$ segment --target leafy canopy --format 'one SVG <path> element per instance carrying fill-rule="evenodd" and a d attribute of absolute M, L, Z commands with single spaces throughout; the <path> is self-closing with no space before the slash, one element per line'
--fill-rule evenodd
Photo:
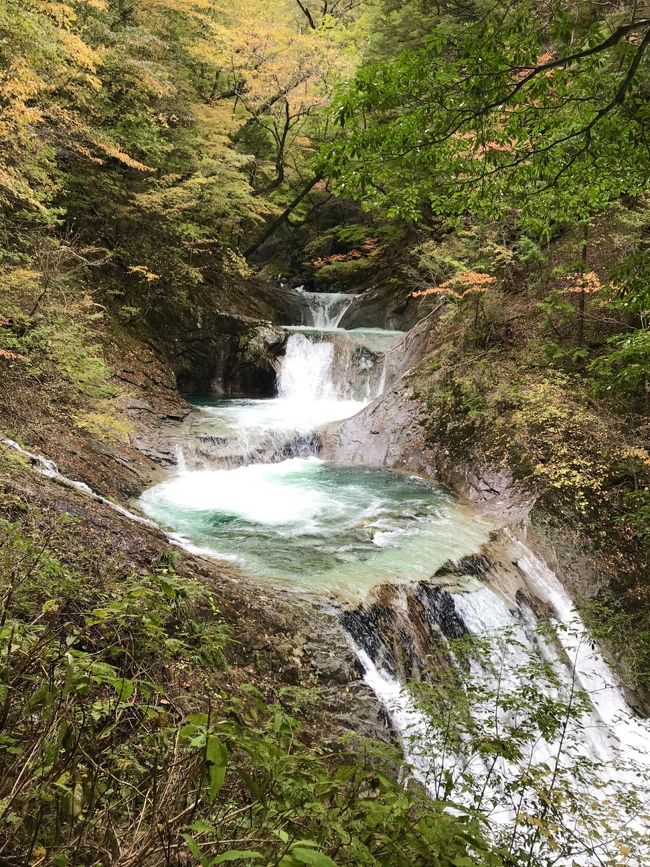
<path fill-rule="evenodd" d="M 478 0 L 470 4 L 450 2 L 437 4 L 439 13 L 417 47 L 409 47 L 393 57 L 361 66 L 351 86 L 340 91 L 333 111 L 345 134 L 323 157 L 340 190 L 361 199 L 368 208 L 386 210 L 389 215 L 415 219 L 431 216 L 456 219 L 467 212 L 485 218 L 505 217 L 516 209 L 522 221 L 539 229 L 559 220 L 587 218 L 621 196 L 643 191 L 650 171 L 650 154 L 645 136 L 650 114 L 646 93 L 648 68 L 646 49 L 650 39 L 650 19 L 625 6 L 605 16 L 595 17 L 581 4 L 523 2 L 516 4 Z"/>

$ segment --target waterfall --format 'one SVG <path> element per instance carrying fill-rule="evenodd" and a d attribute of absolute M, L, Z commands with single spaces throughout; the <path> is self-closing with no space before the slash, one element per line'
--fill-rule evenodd
<path fill-rule="evenodd" d="M 341 329 L 332 329 L 323 333 L 292 329 L 287 344 L 278 379 L 278 395 L 280 399 L 299 402 L 340 401 L 357 401 L 360 408 L 378 396 L 383 391 L 386 375 L 385 351 L 396 341 L 391 331 L 386 337 L 362 331 L 347 332 Z"/>
<path fill-rule="evenodd" d="M 575 606 L 561 583 L 553 571 L 521 543 L 515 543 L 515 549 L 519 555 L 517 563 L 525 577 L 529 587 L 536 597 L 551 607 L 554 617 L 561 627 L 558 631 L 558 638 L 566 655 L 574 660 L 575 672 L 582 688 L 590 695 L 595 711 L 608 735 L 610 742 L 615 742 L 616 748 L 641 759 L 650 773 L 650 724 L 633 716 L 615 675 L 591 638 Z"/>
<path fill-rule="evenodd" d="M 534 600 L 550 606 L 549 622 L 554 627 L 552 637 L 536 632 L 541 623 L 520 592 L 516 605 L 511 607 L 489 583 L 462 592 L 431 589 L 422 584 L 407 593 L 410 598 L 406 601 L 383 595 L 381 604 L 392 609 L 392 616 L 383 618 L 384 626 L 378 634 L 377 603 L 360 608 L 344 617 L 343 622 L 363 658 L 365 672 L 375 682 L 377 678 L 376 670 L 398 682 L 418 674 L 413 670 L 404 670 L 404 659 L 425 659 L 440 638 L 454 639 L 466 635 L 481 636 L 498 635 L 500 630 L 509 629 L 514 641 L 507 649 L 512 663 L 523 662 L 522 647 L 532 654 L 554 663 L 567 690 L 573 682 L 588 695 L 593 706 L 588 738 L 590 751 L 596 758 L 607 759 L 622 751 L 630 757 L 643 761 L 644 766 L 650 773 L 650 723 L 634 716 L 611 669 L 586 629 L 575 607 L 553 572 L 521 543 L 514 543 L 510 549 L 522 577 L 522 591 L 534 592 Z M 409 623 L 402 617 L 395 618 L 395 611 L 408 612 Z M 414 618 L 414 600 L 423 611 Z M 403 697 L 408 707 L 411 701 L 406 690 Z M 423 645 L 422 630 L 428 630 L 428 636 Z"/>
<path fill-rule="evenodd" d="M 358 329 L 347 331 L 339 327 L 341 320 L 358 296 L 342 293 L 305 292 L 300 286 L 300 297 L 306 301 L 305 325 L 287 327 L 290 332 L 278 379 L 278 398 L 293 402 L 352 401 L 367 403 L 381 393 L 385 379 L 385 352 L 402 333 Z"/>
<path fill-rule="evenodd" d="M 286 326 L 289 335 L 278 379 L 278 398 L 289 401 L 313 403 L 328 401 L 333 405 L 337 402 L 358 402 L 358 409 L 380 395 L 385 388 L 387 369 L 387 353 L 403 336 L 402 332 L 372 328 L 347 330 L 338 326 L 344 315 L 358 296 L 341 293 L 322 293 L 301 291 L 300 295 L 307 303 L 305 318 L 309 323 L 301 326 Z"/>
<path fill-rule="evenodd" d="M 306 320 L 305 325 L 321 329 L 334 328 L 338 327 L 345 314 L 359 296 L 354 294 L 338 293 L 308 292 L 299 287 L 298 291 L 306 303 Z"/>
<path fill-rule="evenodd" d="M 650 730 L 645 722 L 635 719 L 611 670 L 586 633 L 582 620 L 556 575 L 523 544 L 503 535 L 493 539 L 493 528 L 445 492 L 411 476 L 332 464 L 318 459 L 320 425 L 352 416 L 382 393 L 396 356 L 408 355 L 408 342 L 401 333 L 369 328 L 346 330 L 339 325 L 356 296 L 301 292 L 305 325 L 285 326 L 288 335 L 275 398 L 206 399 L 202 403 L 193 447 L 183 448 L 176 475 L 145 492 L 140 501 L 147 514 L 216 555 L 236 559 L 255 575 L 339 596 L 351 603 L 340 619 L 354 644 L 365 681 L 385 708 L 401 739 L 413 776 L 437 797 L 489 814 L 493 826 L 507 828 L 520 813 L 514 793 L 524 767 L 542 776 L 562 757 L 579 781 L 586 766 L 600 766 L 599 792 L 608 798 L 637 788 L 633 764 L 650 773 Z M 566 729 L 571 748 L 559 741 L 553 724 L 538 732 L 519 758 L 481 751 L 466 731 L 451 745 L 442 743 L 435 713 L 425 712 L 412 681 L 434 684 L 444 672 L 457 678 L 449 695 L 472 694 L 472 724 L 497 741 L 505 731 L 515 744 L 526 713 L 535 713 L 536 700 L 551 716 L 575 698 L 581 712 Z M 476 638 L 484 649 L 468 658 L 456 657 L 456 642 Z M 532 665 L 545 687 L 525 679 Z M 557 864 L 590 864 L 580 854 Z M 531 698 L 525 708 L 516 705 L 522 691 Z M 511 702 L 494 708 L 495 697 L 501 694 Z M 589 694 L 591 703 L 578 699 L 581 689 Z M 635 832 L 639 825 L 632 818 L 625 826 Z M 486 650 L 488 639 L 495 644 L 492 656 Z"/>
<path fill-rule="evenodd" d="M 303 334 L 297 333 L 290 335 L 287 343 L 286 352 L 280 372 L 278 388 L 278 398 L 298 401 L 327 400 L 335 400 L 337 396 L 333 376 L 334 347 L 332 342 L 309 338 Z"/>
<path fill-rule="evenodd" d="M 383 704 L 403 744 L 405 757 L 415 778 L 437 799 L 446 784 L 448 798 L 475 809 L 479 792 L 481 810 L 488 812 L 496 827 L 512 828 L 519 813 L 509 789 L 528 767 L 552 769 L 558 760 L 578 790 L 589 767 L 597 768 L 594 777 L 602 803 L 612 802 L 611 840 L 620 840 L 615 834 L 629 834 L 650 859 L 650 841 L 642 836 L 648 830 L 642 815 L 650 798 L 650 723 L 634 716 L 610 667 L 588 633 L 572 601 L 554 572 L 523 544 L 506 536 L 495 557 L 464 558 L 455 566 L 448 564 L 429 581 L 403 588 L 382 588 L 369 600 L 341 618 L 352 639 L 368 685 Z M 538 684 L 544 695 L 534 698 L 535 680 L 531 681 L 530 712 L 535 713 L 535 701 L 551 700 L 568 709 L 575 696 L 581 710 L 573 719 L 567 710 L 568 729 L 548 740 L 538 733 L 520 759 L 493 759 L 466 745 L 455 752 L 441 736 L 444 709 L 439 706 L 432 717 L 419 705 L 409 683 L 435 678 L 450 664 L 456 665 L 463 684 L 470 682 L 471 715 L 478 730 L 494 728 L 491 734 L 521 733 L 524 719 L 518 719 L 510 696 L 529 688 L 526 683 L 532 665 L 548 665 L 553 675 Z M 478 654 L 462 664 L 454 662 L 453 641 L 470 637 L 490 641 L 490 658 Z M 575 854 L 557 860 L 557 864 L 595 864 L 577 846 Z M 588 818 L 580 832 L 590 834 Z M 585 802 L 595 799 L 584 789 Z M 503 704 L 497 703 L 496 695 L 504 695 Z M 465 785 L 469 774 L 474 788 Z M 541 666 L 536 677 L 544 678 Z"/>
<path fill-rule="evenodd" d="M 200 415 L 191 417 L 186 426 L 189 434 L 176 450 L 178 476 L 184 476 L 198 470 L 233 470 L 243 465 L 275 462 L 296 457 L 307 458 L 318 452 L 317 429 L 325 424 L 353 416 L 380 393 L 385 383 L 387 352 L 403 337 L 403 333 L 373 328 L 346 330 L 338 324 L 358 296 L 349 294 L 304 292 L 300 286 L 296 293 L 302 306 L 304 325 L 284 326 L 288 334 L 283 358 L 279 362 L 277 393 L 274 399 L 244 398 L 211 398 L 191 401 L 200 407 Z"/>
<path fill-rule="evenodd" d="M 384 669 L 378 667 L 364 649 L 358 647 L 356 652 L 364 672 L 364 681 L 386 709 L 393 727 L 401 736 L 405 751 L 405 756 L 414 778 L 428 789 L 431 796 L 435 798 L 435 792 L 430 783 L 432 769 L 430 757 L 426 745 L 430 723 L 398 680 Z"/>

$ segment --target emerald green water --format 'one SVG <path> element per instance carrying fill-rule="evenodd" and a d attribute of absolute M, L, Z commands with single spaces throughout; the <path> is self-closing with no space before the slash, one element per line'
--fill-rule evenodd
<path fill-rule="evenodd" d="M 144 493 L 141 504 L 149 516 L 200 546 L 237 561 L 259 576 L 282 580 L 313 589 L 337 591 L 346 595 L 365 594 L 371 585 L 388 581 L 411 581 L 431 576 L 447 559 L 454 559 L 477 549 L 489 534 L 489 528 L 466 511 L 451 495 L 417 478 L 384 471 L 335 465 L 310 457 L 233 468 L 186 471 Z"/>

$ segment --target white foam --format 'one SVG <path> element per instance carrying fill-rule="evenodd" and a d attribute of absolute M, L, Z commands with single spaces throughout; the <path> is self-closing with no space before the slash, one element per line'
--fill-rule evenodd
<path fill-rule="evenodd" d="M 263 524 L 280 524 L 303 523 L 311 520 L 328 507 L 327 500 L 312 487 L 285 484 L 291 477 L 308 469 L 318 467 L 322 462 L 314 457 L 305 459 L 297 458 L 273 464 L 252 464 L 234 469 L 185 471 L 149 490 L 142 497 L 142 502 L 145 507 L 161 503 L 183 509 L 224 513 L 238 516 L 248 521 Z"/>

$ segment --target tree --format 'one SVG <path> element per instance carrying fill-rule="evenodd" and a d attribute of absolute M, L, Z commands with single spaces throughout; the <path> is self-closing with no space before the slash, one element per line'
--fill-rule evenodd
<path fill-rule="evenodd" d="M 355 13 L 366 4 L 367 0 L 316 0 L 295 0 L 298 7 L 306 19 L 309 27 L 313 30 L 317 30 L 325 23 L 332 21 L 344 20 Z"/>
<path fill-rule="evenodd" d="M 3 33 L 0 49 L 0 201 L 0 209 L 7 211 L 25 207 L 47 220 L 49 206 L 56 194 L 61 176 L 56 156 L 65 152 L 70 158 L 88 163 L 112 160 L 138 172 L 148 172 L 149 167 L 126 152 L 102 129 L 88 122 L 87 109 L 102 86 L 99 76 L 101 54 L 79 33 L 79 20 L 74 3 L 62 2 L 53 4 L 38 0 L 21 3 L 10 0 L 0 8 L 0 29 Z"/>
<path fill-rule="evenodd" d="M 350 88 L 341 92 L 334 108 L 345 135 L 323 155 L 341 190 L 358 197 L 368 206 L 413 219 L 428 215 L 457 218 L 466 213 L 502 218 L 516 209 L 520 219 L 539 229 L 563 218 L 586 219 L 624 193 L 635 194 L 645 189 L 650 163 L 646 132 L 650 111 L 646 98 L 650 20 L 631 3 L 600 17 L 557 0 L 546 7 L 532 3 L 438 3 L 440 13 L 420 48 L 405 50 L 396 57 L 362 67 Z"/>
<path fill-rule="evenodd" d="M 474 330 L 478 327 L 481 299 L 482 295 L 497 283 L 496 277 L 484 273 L 472 271 L 462 271 L 436 286 L 414 292 L 410 295 L 415 298 L 429 296 L 444 296 L 460 301 L 471 296 L 474 300 Z"/>
<path fill-rule="evenodd" d="M 647 412 L 650 405 L 650 250 L 641 248 L 624 261 L 616 268 L 607 301 L 608 309 L 618 314 L 622 320 L 622 331 L 608 338 L 606 350 L 591 362 L 590 370 L 597 375 L 596 388 L 599 393 L 613 392 L 639 402 Z"/>

